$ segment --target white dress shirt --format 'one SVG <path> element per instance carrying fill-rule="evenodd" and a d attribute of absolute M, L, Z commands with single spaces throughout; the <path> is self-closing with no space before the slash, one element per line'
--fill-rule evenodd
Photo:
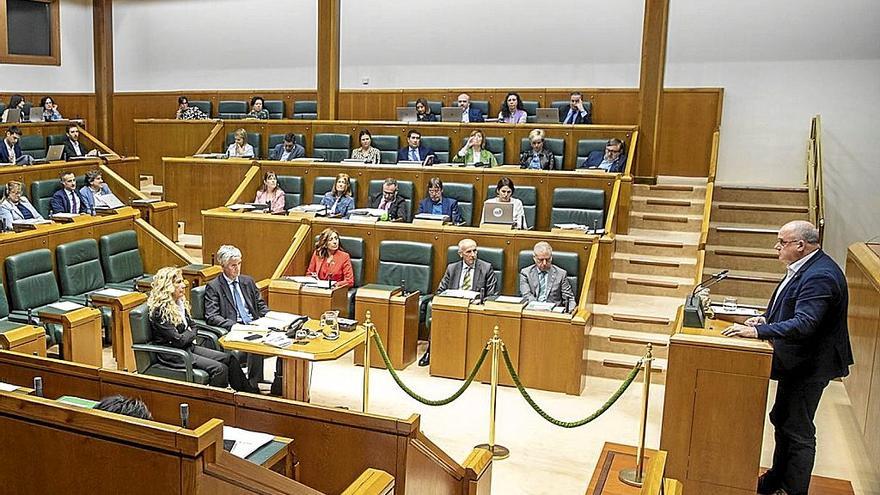
<path fill-rule="evenodd" d="M 772 309 L 777 299 L 787 285 L 803 265 L 817 253 L 818 249 L 817 250 L 792 263 L 787 266 L 786 276 L 780 284 L 774 296 L 774 298 L 770 305 Z"/>

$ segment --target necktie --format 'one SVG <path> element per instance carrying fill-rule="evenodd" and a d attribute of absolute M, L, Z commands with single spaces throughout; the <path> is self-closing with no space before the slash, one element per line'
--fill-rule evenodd
<path fill-rule="evenodd" d="M 78 208 L 76 200 L 75 193 L 71 190 L 70 197 L 71 204 L 70 209 L 70 213 L 76 213 L 78 212 Z"/>
<path fill-rule="evenodd" d="M 575 116 L 575 110 L 571 109 L 570 108 L 569 114 L 566 119 L 565 124 L 571 124 L 574 122 Z"/>
<path fill-rule="evenodd" d="M 242 323 L 249 324 L 252 320 L 251 316 L 244 304 L 241 296 L 239 293 L 239 284 L 237 280 L 232 283 L 232 290 L 234 301 L 236 305 L 236 309 L 240 319 Z"/>
<path fill-rule="evenodd" d="M 548 296 L 547 285 L 547 272 L 541 271 L 539 275 L 539 282 L 538 301 L 545 302 Z"/>
<path fill-rule="evenodd" d="M 409 153 L 409 157 L 410 161 L 419 161 L 419 156 L 418 158 L 417 150 L 413 148 L 410 148 Z"/>
<path fill-rule="evenodd" d="M 471 278 L 472 268 L 467 266 L 465 269 L 465 273 L 461 288 L 464 290 L 471 290 L 472 282 L 472 276 Z"/>

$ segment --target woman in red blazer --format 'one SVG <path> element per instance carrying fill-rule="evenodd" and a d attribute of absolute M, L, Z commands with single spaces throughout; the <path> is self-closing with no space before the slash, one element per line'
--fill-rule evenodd
<path fill-rule="evenodd" d="M 337 286 L 345 285 L 350 287 L 354 286 L 354 274 L 349 254 L 340 249 L 339 235 L 335 230 L 328 228 L 322 231 L 316 243 L 316 248 L 312 256 L 307 270 L 308 274 L 320 280 L 330 280 L 336 282 Z"/>

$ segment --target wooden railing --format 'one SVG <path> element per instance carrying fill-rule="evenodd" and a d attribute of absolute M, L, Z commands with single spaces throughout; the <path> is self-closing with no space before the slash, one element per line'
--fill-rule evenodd
<path fill-rule="evenodd" d="M 819 230 L 820 243 L 824 237 L 825 217 L 823 167 L 821 116 L 817 114 L 811 121 L 811 129 L 807 149 L 806 171 L 809 200 L 810 220 Z"/>
<path fill-rule="evenodd" d="M 710 160 L 709 173 L 704 201 L 704 205 L 703 216 L 700 233 L 700 238 L 698 246 L 696 268 L 694 278 L 694 283 L 699 284 L 702 280 L 705 258 L 705 252 L 710 226 L 710 220 L 714 190 L 714 185 L 717 168 L 718 153 L 720 138 L 720 131 L 716 130 L 713 134 L 712 145 L 712 152 Z"/>

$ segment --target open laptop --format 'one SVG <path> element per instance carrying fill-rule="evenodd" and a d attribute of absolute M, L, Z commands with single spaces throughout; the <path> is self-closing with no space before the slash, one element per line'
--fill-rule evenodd
<path fill-rule="evenodd" d="M 42 159 L 37 159 L 33 161 L 33 164 L 43 164 L 48 163 L 54 161 L 60 161 L 64 150 L 64 144 L 56 144 L 49 147 L 46 157 Z"/>
<path fill-rule="evenodd" d="M 33 123 L 38 122 L 44 122 L 43 109 L 42 107 L 31 107 L 29 115 L 29 121 Z"/>
<path fill-rule="evenodd" d="M 537 123 L 552 123 L 556 124 L 560 123 L 559 118 L 559 108 L 538 108 L 536 111 Z"/>
<path fill-rule="evenodd" d="M 11 108 L 13 109 L 8 109 L 7 114 L 7 118 L 6 123 L 17 123 L 21 122 L 21 109 L 17 108 Z"/>
<path fill-rule="evenodd" d="M 454 106 L 456 107 L 441 107 L 441 120 L 444 122 L 460 122 L 462 118 L 462 111 L 460 107 Z"/>
<path fill-rule="evenodd" d="M 417 110 L 413 107 L 397 107 L 396 111 L 397 113 L 397 120 L 403 122 L 411 123 L 417 121 Z"/>
<path fill-rule="evenodd" d="M 514 221 L 513 216 L 513 203 L 488 202 L 484 204 L 481 223 L 494 224 L 513 225 Z"/>

